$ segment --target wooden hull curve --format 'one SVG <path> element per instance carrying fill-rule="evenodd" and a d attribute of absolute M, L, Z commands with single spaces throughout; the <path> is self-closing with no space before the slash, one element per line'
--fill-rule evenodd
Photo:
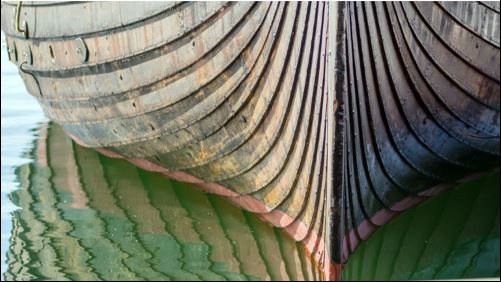
<path fill-rule="evenodd" d="M 238 206 L 255 213 L 274 226 L 282 228 L 297 241 L 302 241 L 323 267 L 327 278 L 339 278 L 339 269 L 359 243 L 396 215 L 431 196 L 499 165 L 499 102 L 500 95 L 499 4 L 491 2 L 385 3 L 263 2 L 174 2 L 168 3 L 108 2 L 22 3 L 20 21 L 26 22 L 27 36 L 15 30 L 15 3 L 2 2 L 2 24 L 11 61 L 16 63 L 30 93 L 37 98 L 47 116 L 62 126 L 71 137 L 81 145 L 94 148 L 109 156 L 124 158 L 143 168 L 160 172 L 174 179 L 195 184 L 205 191 L 221 195 Z M 86 24 L 76 24 L 64 14 L 77 14 Z M 112 12 L 119 13 L 121 17 L 110 17 Z M 54 22 L 44 20 L 54 14 Z"/>

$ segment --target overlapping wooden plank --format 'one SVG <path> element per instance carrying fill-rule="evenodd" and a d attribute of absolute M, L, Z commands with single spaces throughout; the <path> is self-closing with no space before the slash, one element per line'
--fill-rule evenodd
<path fill-rule="evenodd" d="M 469 126 L 457 118 L 447 107 L 447 105 L 442 104 L 433 92 L 433 88 L 428 83 L 413 59 L 412 51 L 404 38 L 397 20 L 394 9 L 392 5 L 385 5 L 395 38 L 396 43 L 399 48 L 401 58 L 409 76 L 411 81 L 417 92 L 417 97 L 423 103 L 431 117 L 435 120 L 440 127 L 454 138 L 473 148 L 463 148 L 460 152 L 471 153 L 480 151 L 493 152 L 500 151 L 496 141 L 485 134 Z M 429 121 L 423 121 L 425 124 Z"/>
<path fill-rule="evenodd" d="M 500 62 L 499 48 L 486 43 L 461 25 L 456 22 L 454 18 L 450 17 L 440 6 L 434 3 L 426 5 L 417 2 L 413 5 L 424 20 L 423 22 L 434 32 L 436 37 L 445 44 L 452 50 L 454 55 L 459 57 L 470 65 L 469 67 L 478 70 L 485 76 L 499 82 L 500 78 L 500 71 L 491 61 Z M 465 42 L 475 42 L 475 44 L 465 44 Z"/>
<path fill-rule="evenodd" d="M 419 141 L 438 158 L 433 161 L 433 165 L 437 171 L 443 177 L 450 180 L 468 174 L 472 173 L 471 168 L 487 161 L 486 157 L 466 146 L 458 142 L 449 136 L 445 130 L 439 127 L 431 116 L 422 108 L 419 100 L 413 89 L 412 81 L 407 81 L 404 67 L 398 59 L 398 51 L 394 49 L 395 44 L 390 44 L 391 41 L 389 27 L 383 5 L 377 4 L 375 8 L 378 16 L 376 20 L 379 24 L 381 37 L 382 47 L 385 54 L 386 61 L 392 78 L 392 82 L 395 87 L 396 100 L 402 109 L 403 115 L 409 126 L 409 128 Z"/>
<path fill-rule="evenodd" d="M 212 112 L 208 112 L 206 116 L 202 116 L 198 122 L 189 123 L 179 126 L 177 130 L 163 134 L 161 132 L 149 138 L 143 139 L 131 144 L 124 143 L 116 146 L 115 150 L 120 152 L 129 157 L 148 157 L 152 159 L 159 154 L 170 152 L 208 137 L 221 128 L 239 112 L 241 108 L 249 104 L 255 105 L 255 101 L 258 96 L 252 94 L 256 84 L 263 76 L 273 51 L 276 46 L 279 36 L 274 36 L 278 33 L 281 21 L 286 17 L 283 13 L 284 5 L 281 4 L 273 21 L 272 27 L 266 36 L 266 42 L 263 49 L 260 54 L 258 60 L 249 70 L 248 76 L 243 79 L 232 88 L 230 92 L 226 94 L 227 98 L 222 104 L 214 108 Z M 164 144 L 170 144 L 166 147 Z"/>
<path fill-rule="evenodd" d="M 89 36 L 99 32 L 110 32 L 117 29 L 141 24 L 145 20 L 161 14 L 165 11 L 177 5 L 177 2 L 153 3 L 147 5 L 140 1 L 126 3 L 110 2 L 85 2 L 68 5 L 64 3 L 61 5 L 33 5 L 21 6 L 22 15 L 20 19 L 21 22 L 26 21 L 29 29 L 29 38 L 37 40 L 45 40 L 58 39 L 66 37 Z M 12 5 L 2 4 L 2 30 L 10 36 L 17 37 L 23 37 L 23 34 L 15 31 L 14 22 L 16 10 Z M 47 21 L 48 18 L 55 19 L 56 26 L 53 21 Z M 75 20 L 75 15 L 78 15 L 78 20 Z M 113 16 L 117 12 L 119 16 Z"/>
<path fill-rule="evenodd" d="M 229 10 L 230 4 L 218 2 L 197 2 L 176 5 L 156 21 L 143 21 L 143 24 L 124 30 L 101 34 L 94 37 L 85 38 L 84 43 L 89 51 L 87 59 L 83 65 L 81 56 L 77 51 L 80 41 L 74 38 L 63 38 L 57 41 L 41 41 L 36 44 L 20 39 L 12 39 L 18 45 L 20 50 L 29 45 L 34 59 L 33 65 L 29 66 L 29 71 L 39 76 L 59 78 L 70 77 L 78 77 L 94 73 L 101 73 L 121 70 L 135 62 L 142 62 L 155 58 L 172 49 L 173 45 L 180 46 L 183 41 L 192 44 L 192 40 L 200 43 L 198 38 L 191 39 L 186 37 L 199 37 L 201 32 L 209 27 L 217 19 Z M 49 97 L 53 97 L 52 100 L 62 97 L 49 93 Z M 182 19 L 179 14 L 183 15 Z"/>
<path fill-rule="evenodd" d="M 466 28 L 473 32 L 487 42 L 499 48 L 500 44 L 500 37 L 499 10 L 497 13 L 478 2 L 461 1 L 455 2 L 444 1 L 436 3 L 445 9 L 447 13 Z"/>
<path fill-rule="evenodd" d="M 281 130 L 283 131 L 274 145 L 272 139 L 268 138 L 268 143 L 272 143 L 272 147 L 260 161 L 259 159 L 251 169 L 237 172 L 237 174 L 228 179 L 219 182 L 226 187 L 238 187 L 240 193 L 245 193 L 248 191 L 256 191 L 262 188 L 269 190 L 275 187 L 282 190 L 287 195 L 291 189 L 293 182 L 289 179 L 296 176 L 304 155 L 304 149 L 310 127 L 314 95 L 311 93 L 311 89 L 305 89 L 306 77 L 310 70 L 308 64 L 310 48 L 305 48 L 300 71 L 296 74 L 299 81 L 294 94 L 294 103 L 300 102 L 301 106 L 298 110 L 295 103 L 291 110 L 292 114 L 284 122 Z M 309 24 L 310 28 L 309 33 L 311 37 L 313 25 Z M 312 41 L 310 37 L 305 37 L 306 42 Z M 271 204 L 265 202 L 266 206 L 273 207 Z M 302 101 L 295 101 L 301 97 L 303 97 Z M 249 156 L 254 157 L 254 152 Z M 282 194 L 275 191 L 276 195 Z M 284 177 L 286 177 L 287 181 L 283 181 Z M 281 202 L 277 198 L 277 204 Z M 297 93 L 304 92 L 305 94 Z"/>
<path fill-rule="evenodd" d="M 451 158 L 452 152 L 466 150 L 461 150 L 455 149 L 453 145 L 448 146 L 450 151 L 441 152 L 443 142 L 437 142 L 434 132 L 427 132 L 434 124 L 430 123 L 424 126 L 422 121 L 429 118 L 425 111 L 422 111 L 418 102 L 413 94 L 412 86 L 407 83 L 404 70 L 399 68 L 400 64 L 393 49 L 388 49 L 390 44 L 383 44 L 390 42 L 386 28 L 386 22 L 383 16 L 377 19 L 378 25 L 374 21 L 374 25 L 381 27 L 374 31 L 374 35 L 379 34 L 381 44 L 375 48 L 375 52 L 382 54 L 387 69 L 388 81 L 393 87 L 392 95 L 387 95 L 387 104 L 390 112 L 400 112 L 400 118 L 395 123 L 397 128 L 402 128 L 404 133 L 397 134 L 396 136 L 401 136 L 406 135 L 411 137 L 407 138 L 407 146 L 411 146 L 412 142 L 418 142 L 414 149 L 408 155 L 418 155 L 411 158 L 417 167 L 422 163 L 421 168 L 426 174 L 434 176 L 444 181 L 456 179 L 463 175 L 472 174 L 471 167 L 475 166 L 475 163 L 471 161 L 471 157 L 463 161 Z M 370 20 L 376 12 L 374 5 L 367 5 L 367 12 Z"/>
<path fill-rule="evenodd" d="M 168 167 L 174 169 L 185 166 L 194 167 L 211 161 L 231 152 L 251 136 L 251 135 L 258 127 L 265 116 L 267 116 L 263 114 L 270 110 L 273 101 L 279 98 L 288 99 L 288 93 L 282 91 L 280 97 L 273 98 L 278 94 L 281 73 L 291 69 L 285 69 L 284 64 L 286 57 L 282 58 L 276 56 L 272 63 L 271 68 L 267 69 L 264 75 L 265 80 L 254 86 L 255 93 L 260 93 L 259 95 L 253 94 L 250 102 L 246 104 L 246 107 L 240 111 L 222 128 L 204 140 L 200 140 L 196 143 L 167 154 L 158 156 L 163 163 L 168 164 Z M 286 27 L 292 28 L 296 14 L 296 6 L 291 4 L 287 9 Z M 282 31 L 281 35 L 283 34 L 288 40 L 280 40 L 278 48 L 278 53 L 285 51 L 289 48 L 288 39 L 291 39 L 290 31 Z"/>
<path fill-rule="evenodd" d="M 424 20 L 413 5 L 401 4 L 402 8 L 408 23 L 408 25 L 415 37 L 426 52 L 426 53 L 442 71 L 448 77 L 469 96 L 478 103 L 485 107 L 485 115 L 493 115 L 492 111 L 499 110 L 499 95 L 489 95 L 489 93 L 498 93 L 500 87 L 498 82 L 484 75 L 477 70 L 471 67 L 460 57 L 456 55 L 442 42 L 438 40 L 437 36 L 430 27 L 425 24 Z M 483 116 L 479 116 L 479 120 L 484 120 Z M 494 57 L 493 61 L 500 60 Z"/>
<path fill-rule="evenodd" d="M 251 41 L 252 45 L 245 46 L 249 52 L 243 54 L 233 62 L 231 66 L 215 80 L 176 103 L 148 112 L 126 117 L 102 120 L 98 123 L 78 124 L 64 124 L 66 129 L 76 135 L 84 137 L 83 141 L 94 140 L 87 145 L 91 145 L 97 142 L 103 146 L 116 146 L 122 144 L 128 144 L 144 140 L 149 140 L 163 134 L 170 134 L 196 122 L 210 114 L 229 98 L 233 91 L 248 75 L 261 49 L 257 47 L 264 41 L 259 37 L 255 37 L 256 41 Z M 132 103 L 132 107 L 139 108 L 144 106 L 141 101 L 132 100 L 125 103 Z M 170 99 L 170 92 L 161 92 L 165 99 Z M 152 102 L 151 106 L 155 108 L 160 106 Z M 163 99 L 160 95 L 157 99 Z"/>
<path fill-rule="evenodd" d="M 416 39 L 406 14 L 401 5 L 394 5 L 397 16 L 405 38 L 419 69 L 428 83 L 434 90 L 439 100 L 456 116 L 469 125 L 488 135 L 492 136 L 499 135 L 499 126 L 496 130 L 496 124 L 498 120 L 499 112 L 488 109 L 476 100 L 469 97 L 455 82 L 448 79 L 450 69 L 445 70 L 438 65 L 433 61 L 435 58 L 425 56 L 429 51 L 425 51 L 426 45 L 423 45 Z M 450 63 L 458 60 L 453 55 Z M 474 77 L 481 79 L 478 75 Z M 479 83 L 477 85 L 473 87 L 479 87 Z M 456 69 L 460 66 L 455 66 Z"/>
<path fill-rule="evenodd" d="M 246 5 L 242 4 L 232 6 L 226 9 L 221 8 L 221 12 L 211 18 L 211 23 L 194 33 L 192 39 L 188 32 L 179 40 L 144 53 L 138 54 L 130 54 L 128 58 L 121 61 L 105 63 L 94 69 L 90 68 L 84 72 L 77 70 L 74 77 L 58 78 L 53 76 L 45 77 L 37 76 L 40 87 L 47 92 L 41 101 L 43 105 L 52 105 L 62 116 L 64 107 L 70 108 L 81 107 L 81 120 L 69 117 L 61 118 L 61 122 L 75 123 L 96 122 L 105 118 L 113 119 L 119 117 L 114 113 L 106 111 L 113 106 L 119 108 L 128 106 L 131 115 L 144 113 L 151 109 L 158 109 L 180 100 L 211 81 L 238 57 L 258 29 L 259 23 L 263 20 L 269 5 Z M 163 100 L 157 98 L 157 108 L 152 105 L 147 105 L 146 101 L 153 99 L 157 92 L 162 93 Z M 177 93 L 173 98 L 165 99 L 165 93 L 173 91 Z M 131 107 L 133 101 L 125 102 L 132 99 L 137 101 L 138 108 Z M 95 117 L 84 114 L 90 110 L 94 113 Z M 101 89 L 100 85 L 107 85 L 106 89 Z M 146 105 L 139 107 L 142 100 Z M 193 86 L 188 85 L 190 79 Z M 243 24 L 239 21 L 245 18 Z M 220 36 L 213 36 L 214 32 Z"/>
<path fill-rule="evenodd" d="M 324 136 L 326 123 L 323 118 L 327 115 L 326 108 L 326 98 L 322 90 L 325 84 L 322 80 L 325 64 L 324 59 L 321 48 L 316 48 L 312 55 L 312 69 L 320 70 L 309 78 L 308 91 L 314 91 L 315 100 L 312 120 L 310 117 L 310 129 L 307 152 L 305 152 L 302 158 L 306 158 L 300 171 L 294 176 L 287 177 L 293 186 L 292 191 L 278 198 L 274 194 L 275 189 L 271 189 L 265 188 L 260 191 L 253 193 L 252 196 L 266 203 L 270 207 L 276 208 L 268 213 L 261 215 L 267 220 L 274 225 L 282 228 L 288 226 L 296 219 L 303 209 L 310 194 L 317 189 L 317 184 L 313 179 L 318 179 L 319 174 L 314 172 L 319 170 L 323 154 L 323 150 L 320 148 L 325 141 Z M 318 17 L 318 33 L 316 39 L 320 47 L 325 41 L 325 33 L 321 32 L 325 29 L 327 22 L 325 19 L 327 11 L 324 7 L 320 6 L 318 13 L 323 15 Z M 292 177 L 297 178 L 291 182 Z M 287 197 L 282 202 L 283 196 Z M 321 86 L 315 89 L 319 84 Z M 271 185 L 270 188 L 275 188 Z M 275 199 L 270 197 L 275 196 Z"/>

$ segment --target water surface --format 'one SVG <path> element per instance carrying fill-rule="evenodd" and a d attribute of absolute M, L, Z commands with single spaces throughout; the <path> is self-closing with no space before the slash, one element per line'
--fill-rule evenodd
<path fill-rule="evenodd" d="M 343 271 L 343 278 L 347 280 L 414 280 L 487 278 L 500 277 L 500 174 L 498 169 L 485 176 L 463 184 L 451 190 L 445 192 L 404 213 L 375 232 L 367 241 L 363 242 L 350 258 Z"/>
<path fill-rule="evenodd" d="M 14 173 L 16 167 L 31 161 L 25 153 L 35 139 L 37 134 L 35 128 L 42 122 L 46 122 L 42 112 L 35 99 L 28 95 L 16 68 L 13 64 L 8 61 L 6 50 L 2 43 L 1 54 L 1 208 L 1 271 L 3 280 L 3 274 L 7 268 L 5 255 L 9 245 L 9 240 L 12 228 L 11 212 L 17 208 L 8 198 L 9 194 L 18 189 L 19 182 Z"/>
<path fill-rule="evenodd" d="M 125 161 L 106 157 L 92 150 L 81 147 L 72 141 L 57 124 L 51 123 L 44 117 L 35 99 L 28 94 L 17 72 L 17 68 L 7 60 L 6 50 L 2 47 L 2 174 L 1 178 L 2 228 L 2 280 L 219 280 L 316 280 L 320 278 L 302 245 L 286 237 L 284 233 L 263 223 L 254 215 L 238 209 L 219 197 L 206 194 L 189 185 L 169 180 L 164 176 L 139 169 Z"/>

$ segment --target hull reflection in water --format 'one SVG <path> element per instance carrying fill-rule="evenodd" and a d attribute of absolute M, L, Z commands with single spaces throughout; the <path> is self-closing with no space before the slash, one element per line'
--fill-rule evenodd
<path fill-rule="evenodd" d="M 393 221 L 377 230 L 371 238 L 361 244 L 349 259 L 343 270 L 343 280 L 415 280 L 499 277 L 500 273 L 500 200 L 499 196 L 500 179 L 499 168 L 495 171 L 481 178 L 468 182 L 435 197 L 422 204 L 407 211 Z"/>
<path fill-rule="evenodd" d="M 39 140 L 31 152 L 36 161 L 19 167 L 16 172 L 21 188 L 10 195 L 13 202 L 21 208 L 13 213 L 13 227 L 7 259 L 8 269 L 5 273 L 5 280 L 55 279 L 60 280 L 243 280 L 315 280 L 322 279 L 300 243 L 296 243 L 285 236 L 279 230 L 270 227 L 251 214 L 236 208 L 217 196 L 209 195 L 194 189 L 188 185 L 169 180 L 161 175 L 141 170 L 122 160 L 111 159 L 77 145 L 67 137 L 59 126 L 51 124 L 42 128 Z"/>

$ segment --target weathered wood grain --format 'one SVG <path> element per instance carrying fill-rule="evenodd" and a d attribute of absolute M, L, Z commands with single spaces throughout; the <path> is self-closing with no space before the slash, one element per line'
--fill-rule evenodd
<path fill-rule="evenodd" d="M 379 227 L 410 207 L 468 178 L 499 166 L 500 104 L 499 2 L 402 2 L 380 3 L 238 2 L 114 3 L 74 2 L 24 3 L 20 18 L 28 24 L 27 38 L 14 30 L 15 2 L 2 2 L 2 24 L 11 61 L 18 65 L 30 93 L 37 98 L 46 114 L 62 126 L 79 143 L 110 155 L 123 157 L 144 168 L 161 172 L 175 179 L 197 184 L 205 191 L 221 194 L 234 204 L 253 212 L 305 244 L 308 253 L 316 257 L 327 278 L 339 278 L 340 264 Z M 271 270 L 264 268 L 269 277 L 301 277 L 301 273 L 291 269 Z M 79 13 L 81 21 L 70 21 L 65 12 Z M 56 19 L 54 23 L 44 20 L 49 15 Z M 281 264 L 280 259 L 271 256 L 269 260 Z M 213 239 L 201 232 L 199 238 Z M 115 11 L 123 17 L 109 17 Z"/>

